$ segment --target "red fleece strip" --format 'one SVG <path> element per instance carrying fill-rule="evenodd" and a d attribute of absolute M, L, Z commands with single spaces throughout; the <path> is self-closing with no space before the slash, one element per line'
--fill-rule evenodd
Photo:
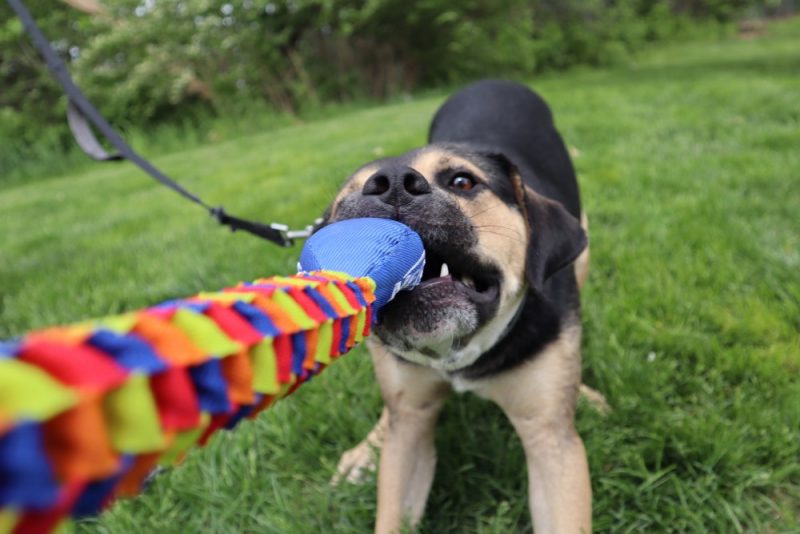
<path fill-rule="evenodd" d="M 78 388 L 86 392 L 95 392 L 102 393 L 121 385 L 126 381 L 128 374 L 126 370 L 102 352 L 89 346 L 73 346 L 41 339 L 35 339 L 24 343 L 19 359 L 39 367 L 61 382 Z"/>

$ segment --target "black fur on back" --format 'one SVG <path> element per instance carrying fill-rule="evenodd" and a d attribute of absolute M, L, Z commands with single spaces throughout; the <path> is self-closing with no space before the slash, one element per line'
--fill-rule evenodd
<path fill-rule="evenodd" d="M 522 84 L 499 80 L 482 80 L 467 86 L 449 98 L 436 113 L 429 130 L 429 143 L 467 143 L 493 147 L 508 157 L 518 168 L 526 184 L 540 194 L 562 203 L 573 216 L 579 219 L 581 211 L 580 200 L 575 172 L 563 141 L 555 127 L 550 109 L 540 96 Z"/>

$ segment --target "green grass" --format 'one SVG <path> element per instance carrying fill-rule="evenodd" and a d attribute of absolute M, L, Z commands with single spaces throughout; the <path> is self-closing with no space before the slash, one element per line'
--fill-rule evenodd
<path fill-rule="evenodd" d="M 590 456 L 596 530 L 618 532 L 800 532 L 800 217 L 800 53 L 800 19 L 773 24 L 763 38 L 676 45 L 646 53 L 632 66 L 610 70 L 581 70 L 532 81 L 551 104 L 564 137 L 573 149 L 591 225 L 592 267 L 584 298 L 584 380 L 604 393 L 615 411 L 603 418 L 582 402 L 577 422 Z M 291 272 L 298 250 L 281 250 L 243 235 L 228 235 L 190 205 L 127 165 L 93 167 L 89 172 L 0 189 L 0 336 L 16 335 L 34 327 L 112 313 L 265 275 Z M 341 453 L 364 436 L 378 416 L 381 405 L 366 354 L 359 349 L 260 418 L 192 453 L 185 465 L 159 477 L 143 497 L 119 503 L 99 519 L 83 523 L 77 530 L 108 532 L 367 532 L 375 511 L 375 485 L 330 487 L 327 482 Z M 159 157 L 156 163 L 207 199 L 225 204 L 232 213 L 301 225 L 319 214 L 347 173 L 379 153 L 395 154 L 423 142 L 428 120 L 443 95 L 334 117 Z M 515 532 L 529 528 L 523 453 L 509 425 L 496 407 L 468 395 L 454 396 L 445 408 L 437 435 L 439 465 L 422 533 Z"/>

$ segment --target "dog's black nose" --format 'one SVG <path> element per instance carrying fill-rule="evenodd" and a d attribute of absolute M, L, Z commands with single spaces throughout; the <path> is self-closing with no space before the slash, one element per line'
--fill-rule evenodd
<path fill-rule="evenodd" d="M 376 195 L 382 202 L 393 205 L 402 205 L 413 201 L 415 197 L 431 193 L 430 183 L 418 172 L 409 166 L 395 166 L 382 169 L 371 176 L 365 183 L 362 189 L 362 195 Z"/>

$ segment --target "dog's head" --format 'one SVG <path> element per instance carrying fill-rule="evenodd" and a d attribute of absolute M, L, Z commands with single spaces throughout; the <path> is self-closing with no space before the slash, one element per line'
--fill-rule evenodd
<path fill-rule="evenodd" d="M 538 292 L 550 276 L 573 261 L 586 245 L 586 238 L 577 221 L 560 204 L 547 199 L 526 188 L 516 166 L 504 155 L 494 150 L 465 144 L 432 144 L 397 157 L 384 159 L 363 166 L 348 179 L 325 214 L 324 224 L 359 217 L 391 218 L 407 224 L 420 235 L 426 250 L 426 263 L 422 283 L 412 291 L 402 292 L 382 310 L 381 322 L 375 328 L 376 334 L 390 350 L 403 358 L 447 371 L 454 371 L 468 366 L 499 339 L 513 320 L 527 291 Z"/>

